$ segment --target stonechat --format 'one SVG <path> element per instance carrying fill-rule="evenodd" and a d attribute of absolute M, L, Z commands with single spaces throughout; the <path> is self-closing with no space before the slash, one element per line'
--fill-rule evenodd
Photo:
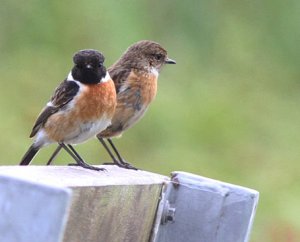
<path fill-rule="evenodd" d="M 97 136 L 100 141 L 104 146 L 112 158 L 115 164 L 121 167 L 134 169 L 135 168 L 124 160 L 112 142 L 111 138 L 119 136 L 126 130 L 134 125 L 143 117 L 149 106 L 156 96 L 157 90 L 157 80 L 162 67 L 166 64 L 174 64 L 177 62 L 167 57 L 167 51 L 159 44 L 155 42 L 147 40 L 143 40 L 136 43 L 129 47 L 116 63 L 111 66 L 108 70 L 116 86 L 117 98 L 117 107 L 110 126 L 99 134 Z M 118 158 L 118 159 L 115 158 L 104 142 L 103 138 L 106 138 L 113 149 Z"/>
<path fill-rule="evenodd" d="M 105 129 L 110 125 L 116 106 L 116 93 L 114 84 L 104 65 L 104 56 L 99 52 L 95 50 L 81 50 L 75 54 L 73 58 L 74 66 L 68 76 L 56 89 L 51 99 L 40 113 L 33 127 L 30 137 L 35 137 L 34 141 L 22 159 L 19 165 L 28 165 L 39 150 L 39 149 L 52 143 L 57 143 L 71 155 L 78 165 L 84 168 L 95 170 L 103 170 L 103 168 L 98 168 L 85 163 L 84 161 L 75 150 L 72 145 L 84 142 Z"/>
<path fill-rule="evenodd" d="M 123 132 L 137 123 L 143 116 L 147 110 L 149 105 L 155 98 L 157 90 L 157 80 L 162 67 L 166 64 L 176 64 L 176 62 L 167 56 L 167 51 L 159 44 L 155 42 L 147 40 L 143 40 L 131 45 L 120 58 L 117 62 L 112 65 L 108 70 L 115 84 L 117 95 L 117 106 L 111 124 L 104 131 L 100 132 L 97 136 L 99 140 L 105 148 L 113 160 L 112 164 L 129 169 L 137 169 L 124 160 L 110 138 L 121 136 Z M 47 164 L 48 166 L 62 147 L 58 147 Z M 114 155 L 104 140 L 104 137 L 108 141 L 115 154 Z M 118 159 L 114 156 L 117 155 Z"/>

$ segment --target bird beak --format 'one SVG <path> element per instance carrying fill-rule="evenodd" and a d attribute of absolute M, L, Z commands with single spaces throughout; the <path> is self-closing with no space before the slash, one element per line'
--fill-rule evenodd
<path fill-rule="evenodd" d="M 88 69 L 92 69 L 92 66 L 89 64 L 87 64 L 86 67 Z"/>
<path fill-rule="evenodd" d="M 166 64 L 176 64 L 176 61 L 173 60 L 169 58 L 168 57 L 165 61 Z"/>

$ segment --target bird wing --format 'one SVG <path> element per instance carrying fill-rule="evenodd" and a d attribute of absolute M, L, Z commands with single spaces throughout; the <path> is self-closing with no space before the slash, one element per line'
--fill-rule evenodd
<path fill-rule="evenodd" d="M 131 69 L 129 68 L 125 68 L 116 64 L 107 69 L 115 85 L 117 95 L 119 93 L 120 89 L 126 81 L 131 71 Z"/>
<path fill-rule="evenodd" d="M 31 137 L 35 136 L 36 134 L 40 129 L 40 128 L 44 126 L 49 117 L 63 108 L 71 101 L 78 92 L 79 90 L 79 85 L 74 81 L 64 80 L 56 89 L 52 97 L 51 96 L 51 100 L 47 105 L 41 112 L 38 117 L 34 125 L 31 133 L 30 136 Z"/>
<path fill-rule="evenodd" d="M 127 68 L 126 70 L 119 67 L 120 68 L 112 68 L 109 73 L 115 84 L 117 93 L 117 106 L 112 120 L 112 124 L 104 131 L 100 133 L 103 137 L 108 136 L 113 136 L 118 134 L 130 127 L 135 123 L 143 116 L 145 107 L 143 107 L 141 88 L 141 84 L 140 77 L 134 74 L 131 70 Z"/>

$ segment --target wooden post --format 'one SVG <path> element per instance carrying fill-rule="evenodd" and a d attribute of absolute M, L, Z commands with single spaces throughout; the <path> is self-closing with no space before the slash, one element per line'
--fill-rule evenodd
<path fill-rule="evenodd" d="M 258 200 L 258 191 L 183 172 L 173 172 L 171 179 L 161 175 L 143 171 L 126 170 L 113 166 L 105 166 L 108 172 L 100 172 L 83 169 L 79 167 L 57 166 L 1 166 L 0 171 L 0 241 L 17 242 L 149 242 L 247 242 L 253 221 Z"/>
<path fill-rule="evenodd" d="M 31 166 L 24 167 L 18 166 L 0 167 L 0 195 L 0 241 L 19 242 L 56 242 L 60 241 L 69 242 L 101 241 L 106 242 L 147 242 L 150 236 L 162 188 L 169 178 L 160 175 L 147 172 L 122 169 L 112 166 L 106 166 L 107 172 L 100 172 L 83 169 L 79 167 Z"/>

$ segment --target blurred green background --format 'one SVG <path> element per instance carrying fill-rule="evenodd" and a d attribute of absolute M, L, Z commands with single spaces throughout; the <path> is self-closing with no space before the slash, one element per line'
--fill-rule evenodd
<path fill-rule="evenodd" d="M 33 0 L 23 1 L 1 1 L 0 16 L 0 74 L 1 78 L 0 101 L 1 116 L 0 165 L 16 165 L 31 143 L 28 137 L 36 117 L 51 95 L 54 89 L 66 76 L 72 66 L 72 56 L 75 51 L 86 48 L 100 49 L 106 57 L 106 65 L 110 66 L 132 43 L 142 39 L 151 39 L 160 43 L 169 51 L 169 56 L 177 61 L 177 65 L 166 66 L 160 75 L 158 95 L 142 121 L 115 142 L 126 159 L 139 168 L 167 175 L 173 170 L 181 170 L 256 189 L 262 193 L 251 237 L 251 242 L 290 242 L 299 241 L 300 235 L 300 145 L 300 67 L 300 2 L 296 0 L 281 1 L 277 0 L 211 1 L 152 0 L 90 1 L 43 1 Z M 95 139 L 76 147 L 89 163 L 98 164 L 110 159 Z M 44 164 L 55 146 L 53 145 L 42 150 L 34 160 L 33 164 Z M 55 164 L 66 164 L 71 160 L 63 151 Z"/>

